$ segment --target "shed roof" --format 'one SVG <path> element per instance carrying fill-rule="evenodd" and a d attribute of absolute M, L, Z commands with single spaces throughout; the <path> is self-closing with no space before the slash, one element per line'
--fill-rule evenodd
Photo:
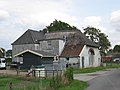
<path fill-rule="evenodd" d="M 41 51 L 31 50 L 27 49 L 27 50 L 21 52 L 13 56 L 14 57 L 20 56 L 23 55 L 23 54 L 28 52 L 36 55 L 42 57 L 54 57 L 55 55 L 47 52 Z"/>

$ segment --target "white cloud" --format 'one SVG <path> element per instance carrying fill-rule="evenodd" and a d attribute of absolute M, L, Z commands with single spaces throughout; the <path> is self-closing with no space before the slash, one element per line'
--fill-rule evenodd
<path fill-rule="evenodd" d="M 4 10 L 0 10 L 0 21 L 3 21 L 7 19 L 8 17 L 9 19 L 9 13 L 8 12 Z"/>
<path fill-rule="evenodd" d="M 16 39 L 20 36 L 18 35 L 22 35 L 22 33 L 24 33 L 19 30 L 17 31 L 16 29 L 16 31 L 11 29 L 11 30 L 8 31 L 3 28 L 0 28 L 0 42 L 1 40 L 0 47 L 2 47 L 8 49 L 12 48 L 11 47 L 11 43 Z"/>
<path fill-rule="evenodd" d="M 75 26 L 79 28 L 88 26 L 92 26 L 101 30 L 105 33 L 110 34 L 109 37 L 117 43 L 120 40 L 112 35 L 111 32 L 111 28 L 109 29 L 109 33 L 108 31 L 108 27 L 103 26 L 103 24 L 101 24 L 106 22 L 103 18 L 102 16 L 89 16 L 85 18 L 80 18 L 81 16 L 75 16 L 80 14 L 77 14 L 81 12 L 81 11 L 76 13 L 74 12 L 80 10 L 74 10 L 77 8 L 74 0 L 0 0 L 0 43 L 0 47 L 4 47 L 7 49 L 11 48 L 10 44 L 15 40 L 29 28 L 39 30 L 44 28 L 45 26 L 50 24 L 54 19 L 60 20 Z M 111 14 L 111 19 L 110 19 L 112 24 L 115 28 L 119 29 L 120 23 L 120 11 L 116 11 Z M 114 31 L 114 36 L 115 36 L 115 33 L 117 33 L 116 36 L 119 36 L 118 33 Z M 80 15 L 85 14 L 83 13 Z M 1 22 L 2 20 L 2 24 Z M 116 39 L 117 41 L 115 41 Z M 4 37 L 6 38 L 3 38 Z"/>
<path fill-rule="evenodd" d="M 85 19 L 83 21 L 83 26 L 87 27 L 85 26 L 91 26 L 101 30 L 102 32 L 106 33 L 108 31 L 106 27 L 105 27 L 100 23 L 103 23 L 102 17 L 98 16 L 87 16 L 89 17 L 85 17 Z"/>
<path fill-rule="evenodd" d="M 120 32 L 112 32 L 114 33 L 109 33 L 109 37 L 110 41 L 113 41 L 111 43 L 113 48 L 115 45 L 120 45 L 120 39 L 118 37 L 120 36 Z"/>
<path fill-rule="evenodd" d="M 1 47 L 11 48 L 10 44 L 15 40 L 24 32 L 29 28 L 33 29 L 37 29 L 38 30 L 42 29 L 47 25 L 48 25 L 55 19 L 61 20 L 68 23 L 72 25 L 76 25 L 77 16 L 72 16 L 68 13 L 72 10 L 73 0 L 39 0 L 0 0 L 0 20 L 4 20 L 4 23 L 0 24 L 0 35 Z M 5 35 L 6 37 L 6 33 L 8 34 L 7 37 L 3 38 Z"/>
<path fill-rule="evenodd" d="M 101 21 L 101 17 L 97 16 L 89 16 L 85 18 L 83 22 L 85 25 L 89 26 L 98 27 L 99 26 Z"/>
<path fill-rule="evenodd" d="M 75 21 L 76 22 L 77 21 L 77 17 L 68 15 L 64 13 L 56 12 L 43 12 L 39 14 L 32 14 L 27 17 L 22 17 L 15 21 L 17 22 L 17 23 L 24 26 L 25 25 L 27 25 L 29 27 L 34 27 L 38 25 L 44 24 L 45 25 L 44 28 L 47 24 L 48 25 L 56 19 L 59 20 L 66 22 L 72 25 L 76 25 Z"/>
<path fill-rule="evenodd" d="M 116 29 L 114 30 L 120 31 L 120 10 L 112 12 L 110 19 L 111 25 Z"/>

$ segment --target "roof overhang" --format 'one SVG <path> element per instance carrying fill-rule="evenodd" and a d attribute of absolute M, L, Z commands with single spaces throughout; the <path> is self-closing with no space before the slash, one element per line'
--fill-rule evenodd
<path fill-rule="evenodd" d="M 44 55 L 41 53 L 39 53 L 35 51 L 27 49 L 27 50 L 21 52 L 13 56 L 14 57 L 18 57 L 23 55 L 23 54 L 28 52 L 41 57 L 56 57 L 53 55 Z"/>

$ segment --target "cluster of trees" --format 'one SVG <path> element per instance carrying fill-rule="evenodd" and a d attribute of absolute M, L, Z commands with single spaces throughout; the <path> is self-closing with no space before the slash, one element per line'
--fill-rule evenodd
<path fill-rule="evenodd" d="M 108 53 L 120 53 L 120 45 L 115 45 L 114 48 L 109 50 Z"/>
<path fill-rule="evenodd" d="M 66 30 L 74 30 L 78 29 L 74 26 L 72 26 L 67 23 L 63 22 L 59 20 L 59 21 L 55 19 L 55 21 L 53 21 L 49 26 L 45 26 L 47 27 L 42 30 L 44 33 L 49 32 L 59 31 Z"/>
<path fill-rule="evenodd" d="M 82 29 L 84 30 L 84 34 L 91 40 L 97 44 L 99 45 L 100 52 L 102 56 L 105 56 L 109 50 L 111 46 L 111 44 L 109 40 L 107 35 L 104 33 L 102 33 L 100 29 L 97 29 L 93 27 L 89 27 Z"/>

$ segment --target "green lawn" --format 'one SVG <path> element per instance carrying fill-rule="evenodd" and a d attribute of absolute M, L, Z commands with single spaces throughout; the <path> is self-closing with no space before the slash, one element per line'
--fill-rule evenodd
<path fill-rule="evenodd" d="M 88 86 L 87 83 L 88 82 L 84 82 L 77 80 L 73 80 L 71 84 L 67 86 L 59 88 L 58 90 L 83 90 Z"/>
<path fill-rule="evenodd" d="M 9 85 L 11 81 L 12 83 L 12 87 L 13 89 L 11 90 L 40 90 L 40 86 L 42 85 L 43 86 L 48 86 L 48 84 L 49 80 L 45 79 L 41 81 L 43 82 L 41 84 L 40 79 L 32 78 L 23 77 L 11 76 L 0 76 L 0 90 L 9 90 Z"/>
<path fill-rule="evenodd" d="M 39 78 L 32 78 L 24 77 L 10 76 L 0 76 L 0 90 L 9 90 L 9 83 L 12 82 L 13 89 L 11 90 L 40 90 L 42 84 L 42 90 L 44 88 L 48 88 L 43 90 L 50 90 L 49 85 L 49 83 L 50 79 L 42 79 L 42 83 Z M 71 84 L 67 86 L 63 86 L 56 90 L 83 90 L 87 87 L 87 83 L 85 82 L 80 81 L 76 80 L 73 80 Z"/>
<path fill-rule="evenodd" d="M 112 63 L 107 63 L 106 67 L 101 66 L 97 67 L 93 67 L 81 69 L 80 68 L 74 69 L 73 73 L 74 71 L 74 74 L 85 73 L 90 73 L 98 71 L 100 71 L 113 68 L 120 68 L 120 64 L 113 63 L 111 64 Z"/>

